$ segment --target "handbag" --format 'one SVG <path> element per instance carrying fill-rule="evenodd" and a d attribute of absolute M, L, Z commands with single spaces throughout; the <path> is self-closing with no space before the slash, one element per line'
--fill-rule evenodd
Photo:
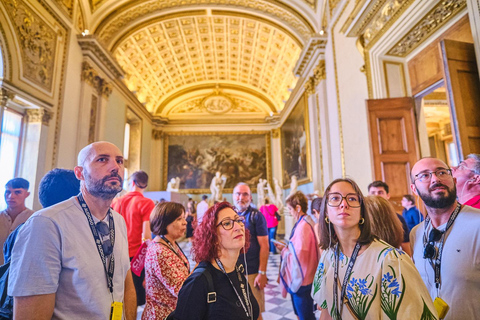
<path fill-rule="evenodd" d="M 134 257 L 132 258 L 131 263 L 131 270 L 135 275 L 140 276 L 141 276 L 142 271 L 144 268 L 146 252 L 148 247 L 152 240 L 148 239 L 147 240 L 143 242 Z"/>
<path fill-rule="evenodd" d="M 277 221 L 281 221 L 282 220 L 282 216 L 278 213 L 278 211 L 275 212 L 275 216 L 277 220 Z"/>

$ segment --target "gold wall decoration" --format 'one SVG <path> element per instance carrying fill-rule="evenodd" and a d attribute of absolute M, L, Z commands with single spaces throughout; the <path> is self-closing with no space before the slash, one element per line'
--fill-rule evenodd
<path fill-rule="evenodd" d="M 313 55 L 316 50 L 320 50 L 320 53 L 324 53 L 327 42 L 327 36 L 315 36 L 310 39 L 308 43 L 303 49 L 301 55 L 294 72 L 297 76 L 301 77 L 305 71 L 306 67 L 308 66 L 311 61 Z"/>
<path fill-rule="evenodd" d="M 214 112 L 213 110 L 209 110 L 204 104 L 208 98 L 215 98 L 219 96 L 215 95 L 204 98 L 196 98 L 178 104 L 178 105 L 168 112 L 168 115 L 183 114 L 207 114 L 207 113 L 219 115 L 220 114 L 230 114 L 249 113 L 247 114 L 255 113 L 259 113 L 263 115 L 265 112 L 259 108 L 253 103 L 239 97 L 238 98 L 234 98 L 230 96 L 224 97 L 229 99 L 227 103 L 230 102 L 229 109 L 222 112 Z"/>
<path fill-rule="evenodd" d="M 304 2 L 308 4 L 311 8 L 316 9 L 317 4 L 317 0 L 303 0 Z"/>
<path fill-rule="evenodd" d="M 66 12 L 68 17 L 71 18 L 72 18 L 73 14 L 74 2 L 74 0 L 55 0 L 55 1 L 60 8 Z"/>
<path fill-rule="evenodd" d="M 96 89 L 98 93 L 108 98 L 112 91 L 112 87 L 109 83 L 99 76 L 97 72 L 88 62 L 84 61 L 82 64 L 82 69 L 81 80 L 84 81 L 90 85 L 95 89 Z"/>
<path fill-rule="evenodd" d="M 92 95 L 91 100 L 90 114 L 89 129 L 88 144 L 92 143 L 97 140 L 96 137 L 97 118 L 98 102 L 98 98 L 96 95 Z"/>
<path fill-rule="evenodd" d="M 281 129 L 279 128 L 275 128 L 277 129 L 272 129 L 271 132 L 272 139 L 273 138 L 275 139 L 280 138 L 281 134 Z"/>
<path fill-rule="evenodd" d="M 82 32 L 86 29 L 83 10 L 79 0 L 77 7 L 77 14 L 76 23 L 77 31 Z"/>
<path fill-rule="evenodd" d="M 333 14 L 333 12 L 341 1 L 342 0 L 328 0 L 329 8 L 331 17 Z"/>
<path fill-rule="evenodd" d="M 304 85 L 305 91 L 308 95 L 312 95 L 316 92 L 316 88 L 320 82 L 322 80 L 326 79 L 326 77 L 325 60 L 320 60 L 319 64 L 314 68 L 313 72 L 313 76 L 310 77 Z"/>
<path fill-rule="evenodd" d="M 447 22 L 454 17 L 467 6 L 466 0 L 447 0 L 445 1 L 441 1 L 421 19 L 422 20 L 406 33 L 407 34 L 390 49 L 387 54 L 390 55 L 400 57 L 405 57 L 415 49 L 419 45 Z"/>
<path fill-rule="evenodd" d="M 265 22 L 257 20 L 250 16 L 242 16 L 218 14 L 208 16 L 201 12 L 187 16 L 177 16 L 146 25 L 119 42 L 114 52 L 117 61 L 126 73 L 125 82 L 128 88 L 135 93 L 139 101 L 145 104 L 147 110 L 155 114 L 161 114 L 160 106 L 172 95 L 181 90 L 195 87 L 199 83 L 223 83 L 249 88 L 268 99 L 276 112 L 282 109 L 297 81 L 293 71 L 301 50 L 295 39 L 285 32 Z"/>
<path fill-rule="evenodd" d="M 271 168 L 271 140 L 269 131 L 227 132 L 220 132 L 174 132 L 166 133 L 164 141 L 164 188 L 170 179 L 180 177 L 180 192 L 189 193 L 210 193 L 209 186 L 217 171 L 227 178 L 224 193 L 233 193 L 233 188 L 237 183 L 242 182 L 249 183 L 254 193 L 259 179 L 267 179 L 271 184 L 272 179 Z"/>
<path fill-rule="evenodd" d="M 89 1 L 90 8 L 92 13 L 98 9 L 105 1 L 106 0 L 89 0 L 88 3 Z"/>
<path fill-rule="evenodd" d="M 52 90 L 55 56 L 57 40 L 57 33 L 48 25 L 22 1 L 10 0 L 3 1 L 7 7 L 7 11 L 12 20 L 20 43 L 20 47 L 23 64 L 23 76 L 48 91 Z"/>
<path fill-rule="evenodd" d="M 156 129 L 152 129 L 152 139 L 155 140 L 159 140 L 163 138 L 163 131 L 161 130 Z"/>
<path fill-rule="evenodd" d="M 161 12 L 173 8 L 177 9 L 194 5 L 198 5 L 198 0 L 185 0 L 181 1 L 161 0 L 151 0 L 147 1 L 136 1 L 133 5 L 129 3 L 124 6 L 119 8 L 95 30 L 95 34 L 99 34 L 99 39 L 110 47 L 112 39 L 128 27 L 129 24 L 144 16 L 151 15 L 156 12 Z M 271 18 L 278 20 L 294 29 L 305 41 L 314 33 L 315 28 L 299 13 L 286 4 L 279 1 L 265 0 L 202 0 L 202 6 L 212 6 L 216 5 L 229 6 L 241 9 L 246 9 Z"/>
<path fill-rule="evenodd" d="M 41 122 L 44 126 L 49 126 L 49 123 L 53 116 L 53 112 L 49 111 L 44 108 L 40 108 L 36 109 L 27 109 L 26 112 L 26 122 L 31 123 L 36 123 Z"/>

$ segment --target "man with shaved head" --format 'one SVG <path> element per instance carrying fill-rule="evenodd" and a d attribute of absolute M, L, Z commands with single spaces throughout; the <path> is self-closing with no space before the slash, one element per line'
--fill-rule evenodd
<path fill-rule="evenodd" d="M 425 158 L 418 161 L 413 167 L 411 173 L 411 190 L 422 199 L 427 211 L 427 218 L 410 232 L 414 262 L 435 303 L 440 319 L 476 319 L 480 313 L 480 306 L 474 299 L 480 295 L 480 274 L 479 269 L 480 237 L 480 210 L 467 206 L 461 205 L 457 200 L 456 182 L 451 169 L 441 160 L 434 158 Z M 446 316 L 441 315 L 448 310 Z"/>
<path fill-rule="evenodd" d="M 122 190 L 124 167 L 122 153 L 116 146 L 108 142 L 96 142 L 85 147 L 78 155 L 78 164 L 74 169 L 75 175 L 80 181 L 80 193 L 76 196 L 35 213 L 24 225 L 19 234 L 12 253 L 8 293 L 14 297 L 14 319 L 116 319 L 123 314 L 126 319 L 136 319 L 136 299 L 130 269 L 126 226 L 123 218 L 109 207 L 116 194 Z"/>

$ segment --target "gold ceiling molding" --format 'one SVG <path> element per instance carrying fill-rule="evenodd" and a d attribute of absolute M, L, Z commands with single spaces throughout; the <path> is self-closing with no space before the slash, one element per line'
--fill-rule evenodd
<path fill-rule="evenodd" d="M 387 55 L 401 57 L 405 57 L 409 54 L 435 32 L 451 19 L 464 9 L 467 5 L 466 0 L 448 0 L 444 1 L 441 1 L 431 10 L 411 29 L 407 33 L 404 37 L 393 46 L 393 48 L 388 51 Z"/>
<path fill-rule="evenodd" d="M 53 116 L 53 112 L 49 111 L 44 108 L 40 108 L 36 109 L 27 109 L 26 112 L 26 122 L 29 123 L 36 123 L 41 122 L 44 126 L 49 126 L 49 123 Z"/>
<path fill-rule="evenodd" d="M 82 69 L 81 80 L 84 81 L 90 85 L 95 89 L 96 89 L 99 94 L 107 98 L 109 97 L 112 92 L 112 85 L 104 79 L 98 75 L 97 71 L 93 68 L 91 66 L 88 62 L 84 61 L 82 64 Z"/>
<path fill-rule="evenodd" d="M 117 9 L 108 16 L 95 30 L 95 34 L 99 34 L 99 39 L 110 48 L 112 39 L 123 30 L 128 29 L 128 25 L 140 19 L 144 16 L 151 15 L 157 12 L 161 15 L 167 9 L 172 8 L 179 9 L 199 4 L 199 0 L 185 0 L 181 1 L 163 0 L 155 0 L 143 1 L 139 0 L 127 4 Z M 262 15 L 271 17 L 289 26 L 294 30 L 306 41 L 315 31 L 314 27 L 298 12 L 289 6 L 277 0 L 202 0 L 201 5 L 211 7 L 220 5 L 241 10 L 247 10 L 255 12 Z"/>
<path fill-rule="evenodd" d="M 83 32 L 86 28 L 84 15 L 82 7 L 80 3 L 81 3 L 80 0 L 77 4 L 77 14 L 76 23 L 77 31 L 79 31 L 79 33 Z"/>
<path fill-rule="evenodd" d="M 89 5 L 92 13 L 96 11 L 106 0 L 88 0 Z"/>
<path fill-rule="evenodd" d="M 11 19 L 18 37 L 23 65 L 23 76 L 47 91 L 51 92 L 53 83 L 54 65 L 55 56 L 58 34 L 35 13 L 22 1 L 10 0 L 5 0 L 4 3 L 7 7 L 7 11 Z"/>
<path fill-rule="evenodd" d="M 69 18 L 72 18 L 73 16 L 74 0 L 55 0 L 55 1 L 60 8 L 66 13 Z"/>
<path fill-rule="evenodd" d="M 168 112 L 168 116 L 175 115 L 190 115 L 194 114 L 199 115 L 201 114 L 206 115 L 224 115 L 229 116 L 233 114 L 248 114 L 250 115 L 255 113 L 260 114 L 260 117 L 265 116 L 265 111 L 260 109 L 259 107 L 252 102 L 238 97 L 233 97 L 227 94 L 221 93 L 213 93 L 204 97 L 199 97 L 180 103 Z"/>
<path fill-rule="evenodd" d="M 183 16 L 163 20 L 147 26 L 133 33 L 118 44 L 114 53 L 119 65 L 126 71 L 125 83 L 150 112 L 159 113 L 171 95 L 182 90 L 188 90 L 200 83 L 212 84 L 225 83 L 231 86 L 251 88 L 269 100 L 276 112 L 282 109 L 297 81 L 292 71 L 300 53 L 301 49 L 293 38 L 269 24 L 246 17 L 214 15 L 210 16 L 203 15 Z"/>
<path fill-rule="evenodd" d="M 324 53 L 327 42 L 327 36 L 314 36 L 309 39 L 307 45 L 303 49 L 296 65 L 293 72 L 298 76 L 302 76 L 306 69 L 306 68 L 311 61 L 310 61 L 315 51 L 320 50 L 321 53 Z"/>
<path fill-rule="evenodd" d="M 3 74 L 0 74 L 0 76 L 4 79 L 12 79 L 12 56 L 8 46 L 6 35 L 5 31 L 1 23 L 0 25 L 0 31 L 1 35 L 0 40 L 0 48 L 2 55 L 2 59 L 1 63 L 3 63 Z"/>
<path fill-rule="evenodd" d="M 330 15 L 331 17 L 333 14 L 333 12 L 338 5 L 341 1 L 342 0 L 328 0 Z M 327 0 L 323 0 L 325 1 Z"/>

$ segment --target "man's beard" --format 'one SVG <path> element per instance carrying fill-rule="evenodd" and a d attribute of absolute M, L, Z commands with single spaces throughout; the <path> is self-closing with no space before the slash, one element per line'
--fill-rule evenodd
<path fill-rule="evenodd" d="M 245 202 L 239 201 L 235 203 L 235 206 L 239 212 L 242 212 L 246 210 L 250 204 L 249 202 Z"/>
<path fill-rule="evenodd" d="M 100 198 L 104 200 L 112 200 L 116 195 L 118 193 L 122 190 L 123 180 L 119 174 L 115 172 L 105 177 L 100 180 L 95 180 L 89 175 L 88 171 L 84 170 L 85 185 L 88 192 L 95 197 Z M 116 185 L 108 185 L 107 180 L 112 178 L 118 178 L 120 182 Z"/>
<path fill-rule="evenodd" d="M 430 187 L 428 191 L 431 191 L 434 187 L 442 186 L 446 188 L 447 194 L 445 195 L 437 195 L 437 198 L 435 198 L 429 193 L 422 193 L 417 187 L 417 191 L 420 197 L 424 202 L 427 207 L 439 209 L 448 207 L 455 203 L 456 199 L 456 186 L 454 185 L 452 189 L 449 188 L 445 185 L 441 183 L 437 183 Z"/>

